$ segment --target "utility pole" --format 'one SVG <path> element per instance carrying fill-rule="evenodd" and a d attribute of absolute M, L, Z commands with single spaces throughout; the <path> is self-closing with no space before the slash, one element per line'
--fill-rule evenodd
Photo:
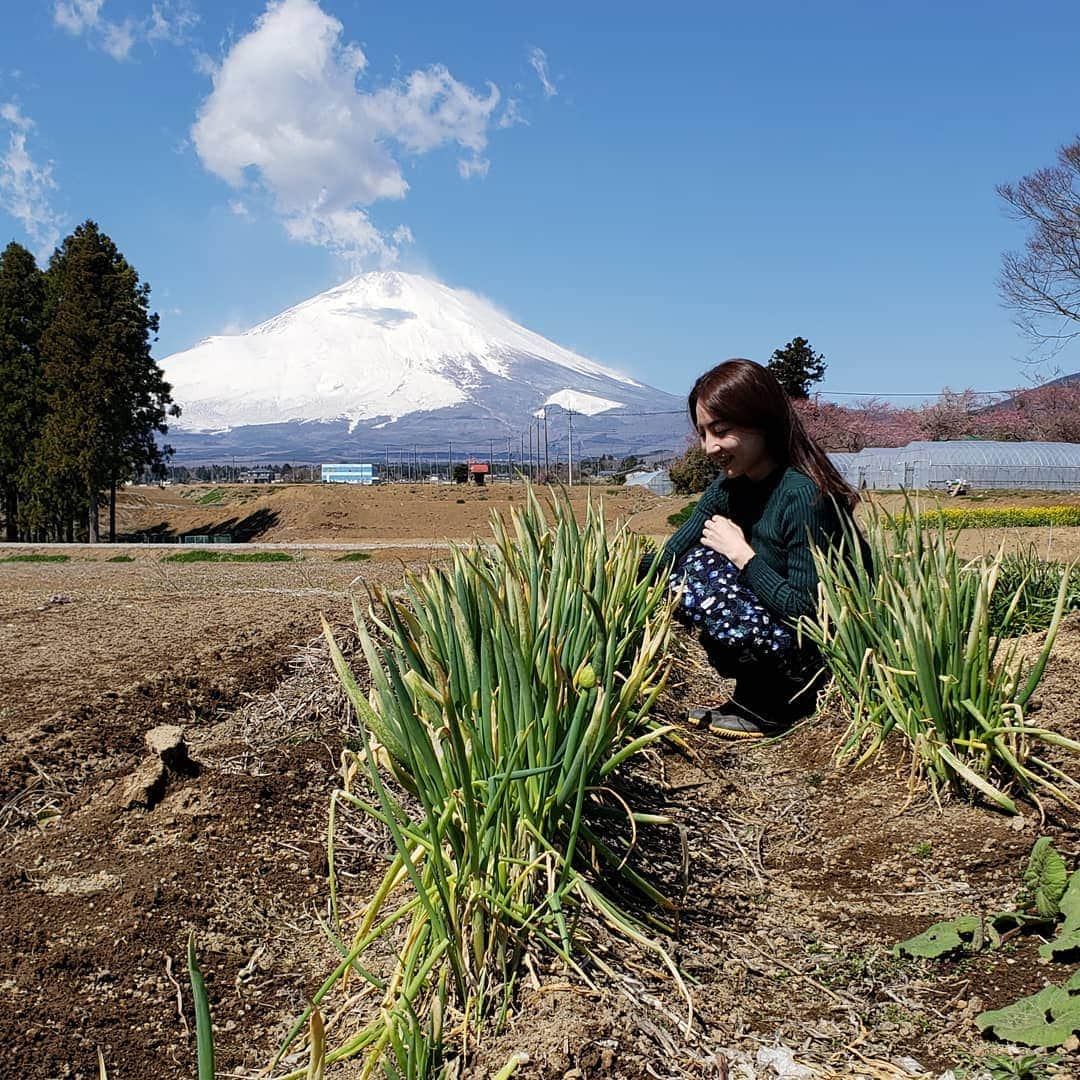
<path fill-rule="evenodd" d="M 384 444 L 385 462 L 385 468 L 384 479 L 388 482 L 390 477 L 389 462 L 389 450 L 388 445 Z"/>
<path fill-rule="evenodd" d="M 543 415 L 544 433 L 544 461 L 545 473 L 550 473 L 549 445 L 548 440 L 548 407 L 545 403 Z"/>
<path fill-rule="evenodd" d="M 453 483 L 452 445 L 452 441 L 448 441 L 448 482 Z"/>
<path fill-rule="evenodd" d="M 568 486 L 573 486 L 573 458 L 572 441 L 573 437 L 572 432 L 572 410 L 568 410 Z"/>
<path fill-rule="evenodd" d="M 523 484 L 526 480 L 526 467 L 525 444 L 525 437 L 523 433 L 520 437 L 520 459 L 522 464 L 523 480 Z"/>
<path fill-rule="evenodd" d="M 529 446 L 526 472 L 529 479 L 534 481 L 533 466 L 533 428 L 532 421 L 530 421 L 528 431 Z"/>

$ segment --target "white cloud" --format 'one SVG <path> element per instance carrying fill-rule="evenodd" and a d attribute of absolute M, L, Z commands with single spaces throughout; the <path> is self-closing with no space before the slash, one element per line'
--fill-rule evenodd
<path fill-rule="evenodd" d="M 459 175 L 464 179 L 470 179 L 475 176 L 486 177 L 490 167 L 490 162 L 487 158 L 473 157 L 459 159 L 458 164 Z"/>
<path fill-rule="evenodd" d="M 557 95 L 558 91 L 549 76 L 547 55 L 543 50 L 537 47 L 532 47 L 529 53 L 529 62 L 536 73 L 541 83 L 545 97 L 550 98 Z"/>
<path fill-rule="evenodd" d="M 101 24 L 100 31 L 102 48 L 115 60 L 119 61 L 127 59 L 135 42 L 135 28 L 131 20 L 126 20 L 120 24 Z"/>
<path fill-rule="evenodd" d="M 146 25 L 145 36 L 151 42 L 164 41 L 174 45 L 182 45 L 187 43 L 189 31 L 199 22 L 199 16 L 187 0 L 162 0 L 152 4 L 151 13 Z"/>
<path fill-rule="evenodd" d="M 159 41 L 180 45 L 186 42 L 188 32 L 199 20 L 189 0 L 160 0 L 152 4 L 150 15 L 142 19 L 127 18 L 119 22 L 111 21 L 103 15 L 105 0 L 53 0 L 53 18 L 56 25 L 74 36 L 82 36 L 119 62 L 128 59 L 137 42 L 144 40 L 153 44 Z"/>
<path fill-rule="evenodd" d="M 33 127 L 33 123 L 29 118 L 22 115 L 17 105 L 9 102 L 0 106 L 0 119 L 4 120 L 19 130 L 26 131 Z"/>
<path fill-rule="evenodd" d="M 373 225 L 366 209 L 378 200 L 403 198 L 409 188 L 398 159 L 454 143 L 471 153 L 458 168 L 462 175 L 482 175 L 489 167 L 482 155 L 500 94 L 492 83 L 480 94 L 458 81 L 439 63 L 370 93 L 356 88 L 369 63 L 360 46 L 342 42 L 343 25 L 312 0 L 271 0 L 252 31 L 237 41 L 211 74 L 214 88 L 200 108 L 191 136 L 202 165 L 235 189 L 259 188 L 267 194 L 290 236 L 304 242 L 324 246 L 356 262 L 374 258 L 385 263 L 395 261 L 400 245 L 412 240 L 407 228 L 385 236 Z"/>
<path fill-rule="evenodd" d="M 100 10 L 103 5 L 104 0 L 71 0 L 67 2 L 63 0 L 57 0 L 54 6 L 54 20 L 56 24 L 71 33 L 78 35 L 91 28 L 98 26 L 100 22 Z"/>
<path fill-rule="evenodd" d="M 201 50 L 194 50 L 194 68 L 197 74 L 212 78 L 215 76 L 218 70 L 218 65 L 210 55 Z"/>
<path fill-rule="evenodd" d="M 495 125 L 502 130 L 518 124 L 528 125 L 528 121 L 520 111 L 520 104 L 518 100 L 513 98 L 508 98 L 502 112 Z"/>
<path fill-rule="evenodd" d="M 17 105 L 5 102 L 0 108 L 0 117 L 9 127 L 7 150 L 0 157 L 0 207 L 19 222 L 37 249 L 35 253 L 40 262 L 46 262 L 59 241 L 61 230 L 61 218 L 52 208 L 50 194 L 57 186 L 52 177 L 52 164 L 37 165 L 26 147 L 28 133 L 33 127 L 33 121 L 22 114 Z"/>
<path fill-rule="evenodd" d="M 235 215 L 242 218 L 250 219 L 252 215 L 245 203 L 240 200 L 230 200 L 228 204 L 229 210 Z"/>

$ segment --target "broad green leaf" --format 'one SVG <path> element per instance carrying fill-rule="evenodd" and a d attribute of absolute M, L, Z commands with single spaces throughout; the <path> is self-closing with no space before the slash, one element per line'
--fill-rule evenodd
<path fill-rule="evenodd" d="M 1039 914 L 1049 918 L 1055 917 L 1060 912 L 1060 902 L 1065 891 L 1068 874 L 1063 858 L 1053 847 L 1050 838 L 1044 836 L 1037 840 L 1032 850 L 1024 877 L 1024 883 L 1033 895 L 1035 906 Z"/>
<path fill-rule="evenodd" d="M 1065 918 L 1065 927 L 1080 926 L 1080 873 L 1074 873 L 1069 876 L 1068 883 L 1064 893 L 1060 900 L 1059 907 L 1061 913 Z"/>
<path fill-rule="evenodd" d="M 1063 986 L 1050 986 L 1005 1008 L 984 1012 L 976 1017 L 976 1023 L 982 1032 L 991 1030 L 998 1039 L 1027 1046 L 1047 1047 L 1059 1045 L 1080 1029 L 1080 971 Z"/>
<path fill-rule="evenodd" d="M 1052 960 L 1069 953 L 1080 950 L 1080 926 L 1063 926 L 1058 934 L 1052 941 L 1044 943 L 1039 949 L 1039 955 L 1045 959 Z"/>
<path fill-rule="evenodd" d="M 1039 953 L 1044 959 L 1054 959 L 1069 953 L 1080 950 L 1080 873 L 1075 872 L 1070 875 L 1066 889 L 1059 903 L 1060 912 L 1064 917 L 1064 921 L 1056 937 L 1040 946 Z"/>
<path fill-rule="evenodd" d="M 981 948 L 983 939 L 982 922 L 978 916 L 963 916 L 956 919 L 935 924 L 922 933 L 898 944 L 893 948 L 896 955 L 907 954 L 914 957 L 933 958 L 942 956 L 968 945 L 974 950 Z"/>

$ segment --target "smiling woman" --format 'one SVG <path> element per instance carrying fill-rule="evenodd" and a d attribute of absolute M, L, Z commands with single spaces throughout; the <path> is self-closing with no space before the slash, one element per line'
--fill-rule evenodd
<path fill-rule="evenodd" d="M 693 708 L 691 716 L 722 736 L 752 738 L 778 731 L 813 709 L 820 659 L 815 651 L 795 640 L 794 623 L 802 616 L 814 613 L 817 584 L 812 548 L 838 543 L 857 497 L 806 432 L 773 374 L 750 360 L 732 359 L 700 376 L 689 395 L 688 408 L 704 450 L 724 470 L 702 496 L 689 520 L 666 543 L 661 558 L 669 564 L 671 588 L 680 592 L 679 615 L 698 632 L 717 672 L 736 679 L 735 693 L 722 707 Z"/>

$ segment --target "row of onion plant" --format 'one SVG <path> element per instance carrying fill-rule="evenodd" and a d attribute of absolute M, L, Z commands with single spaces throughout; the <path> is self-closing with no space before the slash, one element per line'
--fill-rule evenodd
<path fill-rule="evenodd" d="M 1009 791 L 1017 787 L 1033 796 L 1041 788 L 1073 807 L 1080 784 L 1044 756 L 1048 746 L 1080 751 L 1080 744 L 1028 721 L 1024 709 L 1041 679 L 1066 606 L 1070 574 L 1062 573 L 1047 621 L 1046 638 L 1032 661 L 1009 636 L 1012 624 L 1024 610 L 1028 576 L 1015 580 L 1004 605 L 998 595 L 1005 552 L 965 561 L 939 517 L 934 524 L 924 521 L 917 505 L 910 501 L 900 517 L 872 507 L 864 522 L 869 558 L 849 557 L 859 547 L 853 525 L 841 547 L 815 553 L 820 582 L 818 617 L 804 622 L 800 631 L 818 646 L 844 697 L 851 703 L 852 719 L 840 748 L 840 758 L 862 763 L 873 757 L 893 731 L 901 734 L 910 746 L 916 771 L 927 776 L 936 795 L 947 789 L 980 793 L 1005 811 L 1017 812 Z"/>
<path fill-rule="evenodd" d="M 678 981 L 678 972 L 654 936 L 657 910 L 674 906 L 627 862 L 641 822 L 667 820 L 635 813 L 610 786 L 612 775 L 626 760 L 669 732 L 648 717 L 666 677 L 671 612 L 661 577 L 638 575 L 645 542 L 626 530 L 608 535 L 601 510 L 590 505 L 581 524 L 560 497 L 546 510 L 531 489 L 524 509 L 493 520 L 493 543 L 454 550 L 449 564 L 406 577 L 403 591 L 377 593 L 367 613 L 356 610 L 357 633 L 372 685 L 367 695 L 327 627 L 332 659 L 361 724 L 359 750 L 346 753 L 346 784 L 332 797 L 328 847 L 331 904 L 328 928 L 342 952 L 341 962 L 313 999 L 316 1006 L 336 984 L 359 985 L 369 1008 L 326 1054 L 327 1063 L 364 1055 L 364 1075 L 415 1076 L 420 1054 L 430 1075 L 442 1047 L 461 1055 L 485 1027 L 504 1020 L 523 963 L 535 968 L 547 957 L 586 977 L 592 955 L 583 920 L 597 920 L 661 958 Z M 344 815 L 358 812 L 380 822 L 392 836 L 394 857 L 350 936 L 343 931 L 335 840 Z M 627 882 L 647 898 L 644 915 L 633 917 L 596 885 L 590 866 Z M 306 1014 L 298 1022 L 282 1051 L 304 1028 Z M 377 959 L 388 952 L 394 957 L 389 973 Z"/>
<path fill-rule="evenodd" d="M 1067 615 L 1080 609 L 1080 566 L 1043 558 L 1033 543 L 1004 556 L 997 585 L 991 598 L 990 617 L 992 630 L 1013 636 L 1045 630 L 1049 626 L 1064 579 L 1066 597 L 1064 610 Z"/>

